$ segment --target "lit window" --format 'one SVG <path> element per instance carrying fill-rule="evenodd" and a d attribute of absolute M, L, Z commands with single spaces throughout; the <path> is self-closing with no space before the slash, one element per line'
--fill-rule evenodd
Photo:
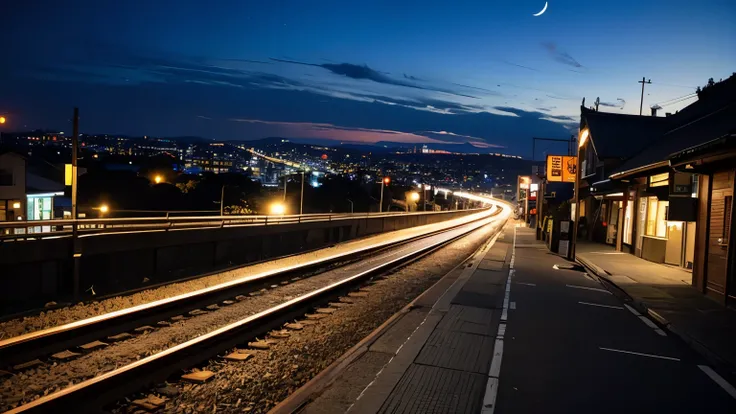
<path fill-rule="evenodd" d="M 662 174 L 657 174 L 649 177 L 649 186 L 652 187 L 656 187 L 667 186 L 669 183 L 669 173 L 660 173 Z"/>

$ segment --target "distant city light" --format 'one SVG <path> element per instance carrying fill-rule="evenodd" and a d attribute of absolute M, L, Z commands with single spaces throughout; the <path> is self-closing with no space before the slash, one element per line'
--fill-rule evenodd
<path fill-rule="evenodd" d="M 384 177 L 383 180 L 384 184 L 388 185 L 389 184 L 391 180 L 390 177 Z"/>

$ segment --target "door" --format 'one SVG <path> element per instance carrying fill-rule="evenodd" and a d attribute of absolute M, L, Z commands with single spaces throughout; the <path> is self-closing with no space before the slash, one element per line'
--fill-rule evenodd
<path fill-rule="evenodd" d="M 709 232 L 706 275 L 706 294 L 724 301 L 726 294 L 726 288 L 729 240 L 731 236 L 731 219 L 733 204 L 733 171 L 728 171 L 713 174 L 710 210 Z M 733 275 L 728 278 L 733 280 Z"/>
<path fill-rule="evenodd" d="M 667 238 L 665 254 L 665 263 L 678 266 L 681 266 L 682 258 L 683 234 L 683 222 L 670 221 L 672 222 L 667 222 Z"/>

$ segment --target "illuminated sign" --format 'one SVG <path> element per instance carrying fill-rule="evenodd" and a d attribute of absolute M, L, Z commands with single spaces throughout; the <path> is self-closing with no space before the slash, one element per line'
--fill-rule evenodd
<path fill-rule="evenodd" d="M 67 186 L 71 186 L 72 184 L 72 164 L 65 164 L 65 185 Z"/>
<path fill-rule="evenodd" d="M 531 183 L 531 178 L 528 176 L 520 176 L 519 179 L 519 188 L 522 189 L 529 189 L 530 181 Z"/>
<path fill-rule="evenodd" d="M 546 166 L 547 170 L 546 173 L 548 182 L 575 182 L 576 178 L 577 157 L 568 156 L 548 155 L 547 157 Z"/>

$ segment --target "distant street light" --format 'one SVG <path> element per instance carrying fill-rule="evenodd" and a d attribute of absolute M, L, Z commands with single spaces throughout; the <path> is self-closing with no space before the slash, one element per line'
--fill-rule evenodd
<path fill-rule="evenodd" d="M 0 116 L 0 124 L 5 124 L 6 122 L 6 118 L 4 116 Z"/>
<path fill-rule="evenodd" d="M 379 206 L 379 212 L 382 212 L 383 197 L 384 191 L 384 186 L 389 184 L 390 182 L 390 177 L 384 177 L 381 182 L 381 190 Z"/>
<path fill-rule="evenodd" d="M 158 184 L 162 182 L 163 181 L 163 177 L 160 175 L 156 175 L 154 179 L 155 183 Z"/>
<path fill-rule="evenodd" d="M 270 209 L 270 214 L 273 215 L 284 215 L 286 211 L 286 208 L 284 204 L 276 202 L 276 203 L 271 204 Z"/>
<path fill-rule="evenodd" d="M 406 202 L 406 211 L 408 214 L 409 210 L 409 200 L 410 200 L 416 203 L 420 199 L 420 195 L 416 192 L 412 192 L 408 194 L 408 198 Z"/>
<path fill-rule="evenodd" d="M 412 192 L 411 195 L 411 200 L 416 202 L 417 201 L 420 199 L 420 195 L 416 192 Z"/>

